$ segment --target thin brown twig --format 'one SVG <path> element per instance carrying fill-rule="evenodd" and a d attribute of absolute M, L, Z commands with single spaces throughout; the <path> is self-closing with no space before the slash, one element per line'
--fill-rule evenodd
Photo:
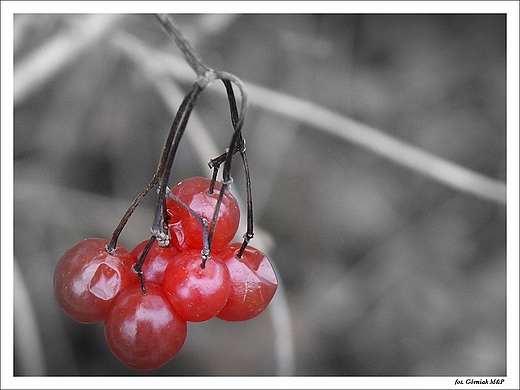
<path fill-rule="evenodd" d="M 156 14 L 156 16 L 163 26 L 174 40 L 177 46 L 181 51 L 186 61 L 197 75 L 197 76 L 201 76 L 210 71 L 212 69 L 206 65 L 199 54 L 198 54 L 182 31 L 178 26 L 174 19 L 169 14 Z"/>

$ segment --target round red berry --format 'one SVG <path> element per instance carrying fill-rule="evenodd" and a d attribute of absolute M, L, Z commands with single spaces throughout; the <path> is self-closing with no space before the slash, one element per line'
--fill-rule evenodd
<path fill-rule="evenodd" d="M 116 297 L 121 291 L 131 285 L 138 283 L 138 278 L 129 265 L 138 260 L 119 244 L 112 255 L 106 251 L 106 246 L 110 241 L 97 238 L 89 238 L 74 245 L 66 251 L 57 264 L 55 269 L 53 282 L 55 298 L 65 313 L 71 318 L 82 323 L 95 323 L 103 320 Z"/>
<path fill-rule="evenodd" d="M 277 278 L 273 268 L 268 258 L 260 251 L 251 246 L 247 246 L 241 258 L 236 257 L 241 245 L 240 243 L 232 243 L 217 254 L 224 262 L 229 269 L 231 280 L 231 290 L 227 303 L 217 316 L 218 318 L 229 321 L 241 321 L 250 319 L 260 314 L 267 306 L 275 294 L 278 284 Z"/>
<path fill-rule="evenodd" d="M 117 298 L 107 316 L 104 326 L 105 336 L 107 344 L 116 358 L 126 365 L 137 370 L 151 370 L 159 368 L 169 362 L 181 349 L 186 339 L 187 333 L 187 323 L 175 311 L 160 286 L 149 282 L 146 286 L 147 294 L 143 295 L 140 286 L 133 286 L 123 291 Z"/>
<path fill-rule="evenodd" d="M 230 290 L 230 277 L 228 269 L 218 256 L 213 255 L 206 261 L 204 269 L 201 265 L 201 254 L 199 250 L 189 250 L 178 254 L 166 268 L 163 281 L 163 287 L 170 301 L 177 312 L 187 321 L 198 322 L 204 321 L 216 316 L 226 303 Z"/>
<path fill-rule="evenodd" d="M 182 181 L 172 188 L 172 193 L 200 216 L 208 221 L 208 234 L 210 230 L 214 212 L 222 185 L 217 181 L 212 195 L 208 191 L 212 180 L 201 177 L 194 177 Z M 201 222 L 184 207 L 172 198 L 167 198 L 167 209 L 170 216 L 169 225 L 173 243 L 181 250 L 203 248 L 203 232 Z M 229 243 L 237 232 L 240 220 L 240 214 L 238 202 L 227 189 L 223 196 L 219 211 L 215 232 L 211 244 L 211 251 L 218 251 Z"/>

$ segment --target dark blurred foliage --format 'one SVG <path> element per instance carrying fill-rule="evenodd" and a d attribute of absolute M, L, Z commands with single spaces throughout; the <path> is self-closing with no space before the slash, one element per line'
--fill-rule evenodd
<path fill-rule="evenodd" d="M 489 376 L 506 374 L 506 252 L 505 207 L 456 191 L 379 156 L 309 126 L 252 105 L 244 130 L 252 173 L 256 224 L 273 239 L 269 251 L 284 284 L 294 339 L 296 375 L 416 375 Z M 116 20 L 103 37 L 75 54 L 68 64 L 16 104 L 14 117 L 15 255 L 33 307 L 35 324 L 43 352 L 34 364 L 47 375 L 276 375 L 278 362 L 274 355 L 275 333 L 268 311 L 246 323 L 231 323 L 215 320 L 200 324 L 190 324 L 187 343 L 174 360 L 156 372 L 142 373 L 126 368 L 113 357 L 105 344 L 102 325 L 79 325 L 65 316 L 54 300 L 52 288 L 53 267 L 66 249 L 86 237 L 109 237 L 132 200 L 153 175 L 173 115 L 142 70 L 109 41 L 122 30 L 132 34 L 154 49 L 169 53 L 179 52 L 153 15 L 128 15 Z M 495 179 L 505 181 L 505 15 L 307 15 L 217 15 L 179 15 L 174 17 L 209 66 L 234 73 L 243 80 L 306 99 L 380 129 L 397 138 Z M 88 15 L 15 15 L 15 70 L 43 46 L 69 35 Z M 229 140 L 230 125 L 225 99 L 205 93 L 195 110 L 222 151 Z M 138 209 L 120 239 L 130 249 L 148 237 L 155 198 L 152 193 Z M 182 143 L 170 182 L 194 175 L 207 175 L 188 141 Z M 21 349 L 15 347 L 15 375 L 34 375 Z M 237 164 L 234 188 L 243 196 L 243 176 Z M 15 328 L 22 339 L 29 323 Z M 187 92 L 187 83 L 178 87 Z"/>

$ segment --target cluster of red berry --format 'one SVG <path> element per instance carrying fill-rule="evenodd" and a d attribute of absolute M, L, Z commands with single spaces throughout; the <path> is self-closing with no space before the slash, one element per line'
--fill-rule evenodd
<path fill-rule="evenodd" d="M 243 321 L 255 317 L 265 309 L 275 294 L 278 284 L 272 265 L 264 254 L 248 244 L 253 237 L 253 211 L 251 181 L 246 154 L 245 140 L 241 131 L 248 105 L 245 87 L 237 77 L 226 72 L 213 70 L 203 63 L 169 15 L 157 15 L 159 20 L 175 40 L 197 77 L 178 109 L 162 150 L 157 170 L 148 184 L 136 197 L 114 231 L 111 240 L 95 238 L 82 241 L 69 248 L 58 262 L 54 276 L 54 291 L 56 299 L 66 314 L 77 322 L 88 323 L 104 322 L 105 338 L 110 349 L 121 362 L 135 369 L 150 370 L 163 366 L 179 352 L 187 338 L 187 322 L 201 322 L 215 317 L 229 321 Z M 208 165 L 213 171 L 212 179 L 196 177 L 182 181 L 169 191 L 168 184 L 173 162 L 191 113 L 201 93 L 213 80 L 222 80 L 226 89 L 234 133 L 225 152 L 209 161 Z M 157 204 L 151 229 L 151 238 L 139 244 L 130 252 L 116 242 L 137 205 L 155 186 L 158 191 Z M 228 190 L 232 179 L 230 175 L 233 156 L 239 154 L 245 174 L 247 214 L 247 229 L 242 243 L 231 243 L 239 227 L 240 213 L 238 203 Z M 237 104 L 233 85 L 240 91 L 240 111 Z M 222 181 L 217 183 L 216 178 L 222 166 Z"/>
<path fill-rule="evenodd" d="M 271 263 L 263 253 L 248 245 L 231 242 L 239 226 L 240 213 L 237 201 L 229 191 L 225 191 L 218 201 L 222 185 L 216 181 L 212 186 L 210 179 L 195 177 L 183 181 L 174 186 L 165 202 L 171 239 L 168 246 L 160 246 L 154 237 L 139 244 L 130 252 L 118 244 L 113 252 L 107 250 L 108 240 L 95 238 L 82 241 L 69 248 L 58 262 L 54 276 L 54 290 L 57 301 L 67 315 L 78 322 L 87 323 L 104 322 L 105 337 L 110 350 L 123 363 L 137 370 L 151 370 L 165 365 L 179 352 L 187 336 L 187 321 L 200 322 L 216 317 L 229 321 L 241 321 L 251 319 L 263 311 L 274 296 L 278 282 Z M 141 268 L 135 266 L 145 258 Z M 218 218 L 213 218 L 217 206 Z"/>

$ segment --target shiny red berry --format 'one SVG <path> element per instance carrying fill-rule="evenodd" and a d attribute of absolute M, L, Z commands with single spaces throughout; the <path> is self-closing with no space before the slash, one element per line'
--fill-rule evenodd
<path fill-rule="evenodd" d="M 55 298 L 65 313 L 71 318 L 82 323 L 94 323 L 102 321 L 119 293 L 132 284 L 138 284 L 138 278 L 129 265 L 138 261 L 126 249 L 118 245 L 114 253 L 110 255 L 106 250 L 106 246 L 110 241 L 97 238 L 89 238 L 74 245 L 66 251 L 57 264 L 55 269 L 53 282 Z"/>
<path fill-rule="evenodd" d="M 105 336 L 107 344 L 116 358 L 126 365 L 137 370 L 151 370 L 159 368 L 169 362 L 181 349 L 186 339 L 187 333 L 187 323 L 175 311 L 165 295 L 162 287 L 153 283 L 146 284 L 147 294 L 143 295 L 141 289 L 138 285 L 126 289 L 118 296 L 108 314 L 104 326 Z"/>
<path fill-rule="evenodd" d="M 194 177 L 182 181 L 172 188 L 172 193 L 193 210 L 208 221 L 208 234 L 211 228 L 211 223 L 221 187 L 220 183 L 216 181 L 214 190 L 212 194 L 208 192 L 211 180 L 203 177 Z M 203 232 L 201 222 L 184 207 L 173 199 L 167 198 L 167 209 L 170 216 L 169 225 L 173 243 L 181 250 L 203 248 Z M 217 223 L 211 245 L 211 251 L 218 251 L 229 243 L 237 232 L 240 220 L 240 214 L 238 202 L 230 192 L 226 189 L 220 206 Z"/>
<path fill-rule="evenodd" d="M 250 319 L 258 315 L 263 312 L 275 294 L 278 284 L 277 278 L 273 268 L 268 258 L 260 251 L 251 246 L 247 246 L 241 258 L 236 257 L 241 245 L 240 243 L 232 243 L 217 254 L 224 262 L 229 269 L 231 280 L 231 290 L 227 303 L 217 316 L 218 318 L 229 321 L 242 321 Z"/>
<path fill-rule="evenodd" d="M 230 290 L 230 277 L 228 269 L 218 256 L 213 255 L 206 261 L 204 269 L 201 268 L 201 254 L 199 250 L 189 250 L 178 254 L 166 268 L 163 281 L 163 287 L 170 301 L 177 312 L 187 321 L 198 322 L 207 320 L 217 315 L 226 303 Z"/>

